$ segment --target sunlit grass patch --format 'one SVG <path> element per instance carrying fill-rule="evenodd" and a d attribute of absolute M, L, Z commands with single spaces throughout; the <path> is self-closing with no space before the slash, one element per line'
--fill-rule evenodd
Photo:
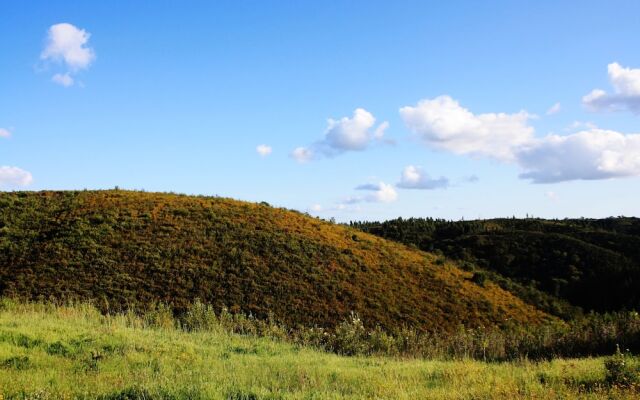
<path fill-rule="evenodd" d="M 154 327 L 144 323 L 146 317 L 127 314 L 105 316 L 93 311 L 89 305 L 61 306 L 16 303 L 5 301 L 0 314 L 0 390 L 5 399 L 56 399 L 60 398 L 99 399 L 379 399 L 563 398 L 634 398 L 638 393 L 636 387 L 613 386 L 607 383 L 607 372 L 603 358 L 534 362 L 526 360 L 489 363 L 471 360 L 447 361 L 384 357 L 340 356 L 270 338 L 230 333 L 223 328 L 191 331 L 176 327 Z M 637 366 L 638 358 L 631 357 L 624 361 Z"/>

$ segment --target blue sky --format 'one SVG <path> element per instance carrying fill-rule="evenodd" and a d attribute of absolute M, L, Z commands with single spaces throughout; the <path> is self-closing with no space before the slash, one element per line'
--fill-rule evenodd
<path fill-rule="evenodd" d="M 640 214 L 640 53 L 638 49 L 640 2 L 634 1 L 530 2 L 423 1 L 223 2 L 81 2 L 69 1 L 0 2 L 0 190 L 125 188 L 213 195 L 270 203 L 341 221 L 417 216 L 472 219 L 501 216 L 592 217 Z"/>

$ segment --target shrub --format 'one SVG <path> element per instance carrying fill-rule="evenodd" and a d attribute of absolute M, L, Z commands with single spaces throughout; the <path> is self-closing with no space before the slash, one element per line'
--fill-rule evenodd
<path fill-rule="evenodd" d="M 482 272 L 475 272 L 472 277 L 471 281 L 480 286 L 484 287 L 487 279 L 487 277 L 486 273 Z"/>
<path fill-rule="evenodd" d="M 368 352 L 367 333 L 362 321 L 356 314 L 352 313 L 350 319 L 340 324 L 335 330 L 335 337 L 333 345 L 334 349 L 338 354 L 347 355 L 354 355 L 365 354 Z"/>
<path fill-rule="evenodd" d="M 615 354 L 605 361 L 606 377 L 606 382 L 613 386 L 617 386 L 628 387 L 633 385 L 640 384 L 640 372 L 638 368 L 634 368 L 630 363 L 630 354 L 626 354 L 621 351 L 619 346 L 617 344 Z"/>
<path fill-rule="evenodd" d="M 211 331 L 221 329 L 221 321 L 219 320 L 211 306 L 203 303 L 197 298 L 196 300 L 182 317 L 181 321 L 183 328 L 189 331 Z"/>
<path fill-rule="evenodd" d="M 159 303 L 151 307 L 144 315 L 144 321 L 145 325 L 156 328 L 165 329 L 171 329 L 175 327 L 176 323 L 173 317 L 173 313 L 171 308 L 167 305 L 163 303 Z"/>

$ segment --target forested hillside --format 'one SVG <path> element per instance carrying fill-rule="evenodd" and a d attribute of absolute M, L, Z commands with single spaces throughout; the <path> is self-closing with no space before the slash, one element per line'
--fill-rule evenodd
<path fill-rule="evenodd" d="M 500 219 L 473 221 L 450 221 L 431 219 L 397 219 L 384 222 L 354 222 L 350 225 L 363 231 L 429 251 L 441 252 L 448 257 L 499 274 L 498 278 L 506 277 L 521 283 L 513 291 L 517 293 L 525 288 L 534 288 L 584 309 L 599 311 L 631 310 L 640 308 L 640 218 L 621 218 L 548 220 L 536 219 Z M 568 311 L 565 307 L 560 313 Z"/>
<path fill-rule="evenodd" d="M 159 302 L 168 304 L 179 314 L 198 298 L 219 310 L 225 308 L 263 318 L 271 317 L 290 326 L 302 325 L 332 327 L 356 311 L 368 325 L 394 329 L 405 326 L 425 331 L 454 330 L 460 325 L 472 326 L 547 322 L 551 317 L 490 282 L 475 282 L 473 274 L 430 254 L 347 227 L 327 222 L 284 209 L 227 199 L 113 190 L 109 191 L 42 192 L 0 193 L 0 295 L 33 299 L 90 299 L 105 312 L 140 307 Z"/>

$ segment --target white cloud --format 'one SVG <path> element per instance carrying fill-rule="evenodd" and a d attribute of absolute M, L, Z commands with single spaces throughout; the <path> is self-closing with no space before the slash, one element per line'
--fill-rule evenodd
<path fill-rule="evenodd" d="M 517 151 L 517 158 L 519 165 L 525 170 L 519 177 L 531 180 L 535 183 L 552 183 L 571 180 L 590 180 L 623 177 L 640 176 L 640 134 L 624 134 L 609 130 L 593 129 L 564 136 L 551 135 L 532 141 L 529 145 Z"/>
<path fill-rule="evenodd" d="M 636 69 L 626 68 L 617 63 L 612 63 L 608 65 L 608 76 L 614 90 L 614 94 L 609 94 L 601 89 L 595 89 L 582 98 L 583 104 L 589 109 L 593 111 L 613 111 L 628 110 L 636 113 L 640 113 L 640 69 Z"/>
<path fill-rule="evenodd" d="M 619 93 L 634 96 L 640 96 L 640 69 L 623 68 L 619 63 L 613 63 L 608 65 L 608 70 L 609 76 L 616 93 Z"/>
<path fill-rule="evenodd" d="M 333 149 L 340 150 L 363 150 L 368 144 L 371 138 L 369 131 L 375 123 L 375 119 L 373 115 L 362 108 L 359 108 L 354 111 L 352 118 L 344 117 L 339 120 L 328 119 L 328 127 L 325 133 L 325 143 Z"/>
<path fill-rule="evenodd" d="M 64 86 L 71 86 L 74 81 L 71 75 L 76 73 L 80 70 L 88 68 L 95 59 L 95 51 L 87 45 L 91 35 L 86 31 L 68 23 L 60 23 L 51 26 L 48 31 L 46 45 L 40 56 L 41 60 L 61 63 L 66 68 L 66 72 L 62 74 L 58 73 L 53 76 L 52 80 Z"/>
<path fill-rule="evenodd" d="M 33 179 L 32 175 L 29 172 L 16 167 L 6 166 L 0 166 L 0 187 L 14 187 L 27 186 L 32 183 Z"/>
<path fill-rule="evenodd" d="M 357 204 L 343 203 L 338 203 L 333 206 L 325 207 L 319 204 L 314 204 L 310 206 L 307 210 L 307 212 L 315 214 L 324 214 L 336 212 L 342 213 L 347 212 L 352 213 L 361 211 L 361 207 Z"/>
<path fill-rule="evenodd" d="M 31 173 L 28 172 L 17 167 L 7 166 L 0 166 L 0 187 L 13 187 L 26 186 L 30 184 L 33 180 Z M 9 129 L 0 128 L 0 138 L 8 138 L 12 135 Z"/>
<path fill-rule="evenodd" d="M 256 150 L 259 155 L 263 157 L 270 155 L 272 152 L 272 147 L 264 144 L 263 144 L 256 146 Z"/>
<path fill-rule="evenodd" d="M 389 124 L 387 121 L 383 121 L 375 130 L 373 136 L 376 139 L 382 139 L 385 133 L 385 131 L 389 128 Z"/>
<path fill-rule="evenodd" d="M 545 193 L 545 197 L 552 201 L 557 201 L 558 199 L 557 193 L 556 193 L 552 191 L 549 191 Z"/>
<path fill-rule="evenodd" d="M 382 182 L 372 184 L 366 184 L 358 186 L 354 189 L 361 191 L 367 191 L 372 192 L 365 196 L 352 197 L 346 200 L 346 204 L 352 204 L 364 202 L 385 203 L 390 203 L 396 201 L 398 197 L 398 194 L 392 185 Z"/>
<path fill-rule="evenodd" d="M 524 111 L 513 114 L 499 113 L 473 114 L 449 96 L 444 95 L 431 99 L 423 99 L 415 106 L 405 106 L 400 109 L 400 114 L 407 127 L 421 138 L 427 145 L 452 152 L 456 154 L 467 154 L 477 156 L 485 156 L 505 161 L 514 161 L 514 148 L 528 142 L 533 138 L 534 129 L 527 123 L 533 116 Z"/>
<path fill-rule="evenodd" d="M 52 77 L 52 81 L 66 87 L 72 86 L 74 83 L 74 79 L 70 76 L 69 72 L 65 74 L 56 74 Z"/>
<path fill-rule="evenodd" d="M 375 117 L 369 112 L 362 108 L 357 108 L 353 113 L 352 118 L 344 117 L 338 120 L 328 119 L 328 124 L 324 138 L 308 147 L 298 147 L 293 151 L 292 155 L 297 161 L 304 162 L 323 156 L 330 157 L 349 151 L 360 151 L 364 150 L 375 140 L 379 140 L 383 138 L 385 131 L 389 125 L 386 121 L 373 129 L 376 121 Z"/>
<path fill-rule="evenodd" d="M 95 58 L 95 54 L 92 48 L 85 46 L 91 35 L 83 29 L 80 29 L 69 23 L 61 23 L 50 26 L 48 33 L 46 46 L 41 55 L 41 59 L 45 60 L 62 61 L 73 71 L 81 69 L 87 68 Z"/>
<path fill-rule="evenodd" d="M 421 100 L 416 107 L 403 107 L 400 112 L 408 127 L 421 136 L 427 145 L 459 154 L 479 155 L 514 163 L 522 168 L 521 178 L 530 180 L 535 183 L 551 183 L 574 180 L 590 180 L 640 176 L 640 134 L 625 134 L 615 131 L 599 129 L 589 123 L 578 123 L 573 126 L 588 128 L 578 132 L 563 136 L 552 134 L 539 138 L 534 137 L 534 129 L 528 125 L 527 120 L 532 117 L 524 111 L 516 114 L 493 113 L 476 115 L 463 108 L 454 100 L 447 96 L 441 96 L 432 100 Z M 615 89 L 628 95 L 640 91 L 634 84 L 635 74 L 615 66 L 610 69 L 615 80 Z M 419 174 L 409 170 L 407 176 L 408 182 L 419 180 Z"/>
<path fill-rule="evenodd" d="M 425 189 L 429 190 L 443 188 L 447 188 L 449 185 L 449 180 L 445 177 L 441 177 L 437 179 L 430 178 L 428 174 L 426 174 L 422 167 L 410 165 L 405 167 L 401 175 L 401 180 L 396 186 L 400 188 L 411 189 Z"/>
<path fill-rule="evenodd" d="M 304 163 L 309 161 L 313 159 L 314 155 L 313 151 L 308 148 L 303 147 L 299 147 L 295 149 L 294 149 L 291 155 L 295 160 L 301 163 Z"/>
<path fill-rule="evenodd" d="M 587 129 L 591 130 L 592 129 L 596 129 L 597 127 L 595 123 L 588 121 L 574 121 L 573 123 L 568 126 L 564 131 L 568 131 L 580 129 Z"/>
<path fill-rule="evenodd" d="M 561 105 L 558 101 L 558 103 L 556 103 L 547 110 L 546 114 L 548 115 L 552 115 L 556 114 L 561 111 Z"/>
<path fill-rule="evenodd" d="M 350 203 L 338 203 L 338 204 L 330 209 L 324 210 L 327 211 L 345 212 L 352 213 L 356 213 L 361 211 L 362 210 L 361 206 L 356 204 Z"/>

